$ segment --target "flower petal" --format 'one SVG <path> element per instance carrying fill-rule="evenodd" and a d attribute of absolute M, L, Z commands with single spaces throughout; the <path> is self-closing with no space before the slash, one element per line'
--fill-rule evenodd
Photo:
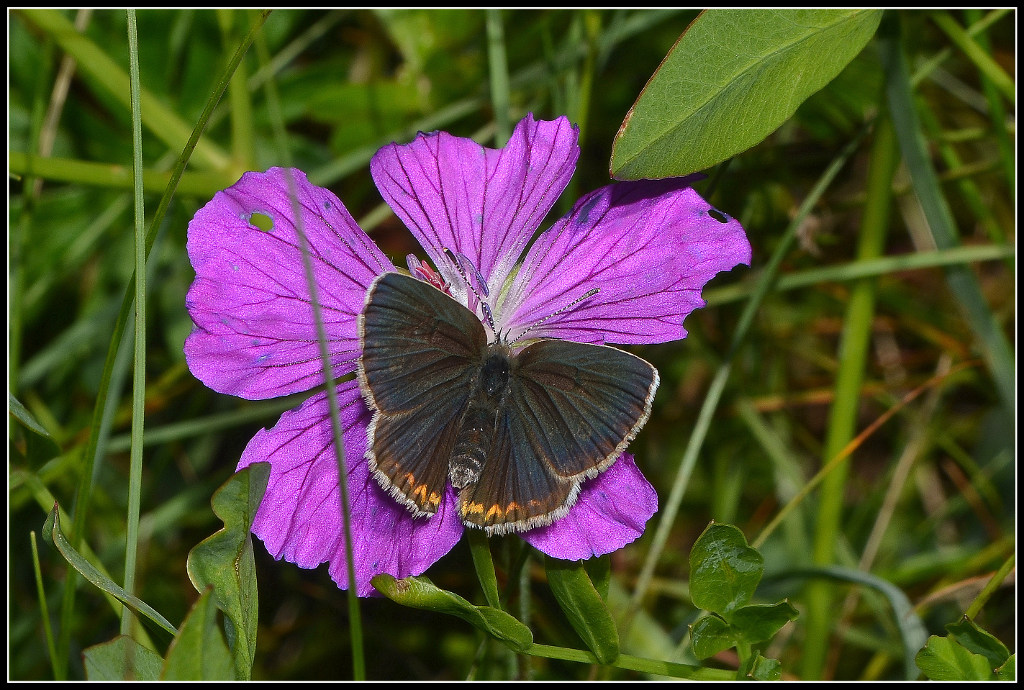
<path fill-rule="evenodd" d="M 326 394 L 319 392 L 293 411 L 285 412 L 275 427 L 259 431 L 246 447 L 237 469 L 258 461 L 270 461 L 272 468 L 267 490 L 251 528 L 275 558 L 288 560 L 306 569 L 330 561 L 329 574 L 341 588 L 348 588 L 345 547 L 337 469 Z M 464 528 L 458 520 L 455 495 L 450 489 L 439 511 L 430 518 L 415 518 L 384 491 L 373 478 L 365 461 L 366 429 L 370 416 L 354 380 L 338 386 L 348 474 L 348 487 L 357 593 L 362 597 L 375 593 L 370 581 L 375 574 L 388 573 L 398 578 L 420 574 L 448 552 L 460 539 Z"/>
<path fill-rule="evenodd" d="M 594 343 L 657 343 L 686 337 L 683 320 L 693 310 L 705 305 L 699 294 L 705 283 L 719 272 L 750 261 L 751 249 L 740 222 L 714 209 L 689 186 L 694 177 L 651 181 L 623 182 L 600 188 L 578 200 L 572 211 L 539 237 L 525 258 L 503 304 L 496 310 L 497 326 L 513 339 L 528 329 L 532 337 L 550 337 Z M 598 293 L 587 296 L 595 287 Z"/>
<path fill-rule="evenodd" d="M 621 548 L 641 536 L 647 522 L 658 508 L 657 493 L 639 471 L 631 454 L 624 453 L 607 471 L 583 485 L 576 503 L 565 516 L 548 526 L 534 529 L 522 534 L 523 539 L 539 550 L 553 557 L 568 560 L 578 560 L 606 554 Z"/>
<path fill-rule="evenodd" d="M 183 346 L 192 374 L 214 390 L 250 399 L 275 397 L 313 388 L 323 382 L 316 331 L 289 188 L 289 170 L 273 167 L 265 173 L 248 172 L 233 186 L 219 193 L 195 214 L 188 228 L 187 250 L 197 275 L 187 295 L 186 305 L 196 327 Z M 394 267 L 367 236 L 332 192 L 310 184 L 302 171 L 292 170 L 304 231 L 308 240 L 335 377 L 353 371 L 358 353 L 357 317 L 363 306 L 365 292 L 375 276 Z M 260 215 L 274 224 L 268 231 L 259 229 Z"/>
<path fill-rule="evenodd" d="M 453 136 L 445 132 L 421 133 L 408 145 L 391 144 L 382 148 L 371 161 L 371 172 L 381 194 L 418 240 L 462 303 L 467 303 L 465 286 L 457 269 L 445 255 L 445 249 L 467 258 L 471 266 L 462 268 L 471 276 L 478 271 L 486 283 L 481 293 L 498 292 L 527 243 L 568 182 L 579 154 L 578 129 L 563 116 L 553 121 L 536 121 L 531 114 L 518 123 L 507 145 L 501 150 L 486 148 L 468 139 Z"/>

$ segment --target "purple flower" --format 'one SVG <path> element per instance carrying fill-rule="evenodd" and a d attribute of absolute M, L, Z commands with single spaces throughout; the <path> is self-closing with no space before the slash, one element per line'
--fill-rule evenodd
<path fill-rule="evenodd" d="M 714 210 L 682 179 L 617 183 L 589 193 L 521 254 L 572 175 L 579 154 L 577 129 L 566 119 L 535 121 L 531 115 L 519 122 L 508 144 L 498 151 L 443 132 L 418 135 L 410 145 L 386 145 L 371 160 L 371 172 L 381 194 L 421 244 L 435 268 L 409 258 L 412 274 L 446 289 L 458 301 L 482 315 L 485 300 L 495 327 L 508 342 L 529 329 L 531 336 L 611 344 L 658 343 L 685 337 L 684 317 L 703 304 L 699 291 L 716 273 L 750 261 L 750 248 L 739 222 Z M 197 274 L 186 303 L 196 327 L 183 348 L 192 373 L 212 389 L 250 399 L 264 399 L 308 390 L 323 383 L 316 331 L 289 191 L 291 174 L 313 263 L 335 378 L 354 372 L 360 352 L 358 318 L 375 277 L 396 268 L 359 227 L 335 195 L 308 182 L 302 171 L 273 168 L 264 173 L 250 172 L 199 210 L 189 225 L 187 249 Z M 272 554 L 310 569 L 328 561 L 331 577 L 343 588 L 347 580 L 336 462 L 325 394 L 320 392 L 251 439 L 237 467 L 268 460 L 272 467 L 268 488 L 252 528 Z M 383 572 L 400 578 L 422 573 L 456 544 L 464 529 L 458 517 L 456 491 L 449 486 L 436 515 L 417 519 L 376 483 L 365 459 L 370 414 L 353 379 L 338 386 L 345 446 L 358 594 L 371 595 L 370 577 Z M 609 553 L 638 538 L 657 507 L 657 494 L 638 470 L 631 454 L 624 453 L 603 473 L 583 485 L 575 503 L 564 518 L 521 534 L 527 542 L 553 557 L 576 560 Z M 269 218 L 273 227 L 262 231 L 253 221 L 256 214 Z"/>

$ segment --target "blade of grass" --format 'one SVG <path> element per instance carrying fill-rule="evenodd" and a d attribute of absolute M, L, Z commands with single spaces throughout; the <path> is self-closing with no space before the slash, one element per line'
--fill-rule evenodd
<path fill-rule="evenodd" d="M 30 542 L 35 580 L 40 609 L 40 614 L 42 621 L 49 659 L 55 678 L 57 675 L 57 666 L 58 668 L 56 649 L 45 592 L 40 565 L 35 530 L 30 532 Z"/>
<path fill-rule="evenodd" d="M 140 508 L 143 453 L 143 434 L 145 413 L 146 335 L 146 290 L 145 211 L 142 181 L 142 127 L 141 122 L 137 24 L 135 10 L 127 9 L 127 21 L 134 185 L 134 211 L 135 299 L 132 425 L 126 525 L 126 543 L 124 573 L 124 588 L 127 593 L 134 594 L 139 532 L 138 528 Z M 131 608 L 125 607 L 122 612 L 120 631 L 122 635 L 130 636 L 134 617 Z"/>
<path fill-rule="evenodd" d="M 10 226 L 9 293 L 17 298 L 8 301 L 9 308 L 8 315 L 8 379 L 9 393 L 18 394 L 21 357 L 21 342 L 23 333 L 24 303 L 17 297 L 24 294 L 25 286 L 24 261 L 24 251 L 31 228 L 34 210 L 39 191 L 36 180 L 43 177 L 33 168 L 27 166 L 21 170 L 11 172 L 23 174 L 22 187 L 22 207 L 16 222 Z M 45 107 L 45 92 L 52 69 L 54 49 L 51 41 L 47 41 L 42 51 L 43 55 L 33 87 L 29 124 L 28 145 L 32 151 L 40 151 Z"/>
<path fill-rule="evenodd" d="M 1015 201 L 1015 179 L 1016 159 L 1014 145 L 1007 133 L 1007 118 L 1005 109 L 997 87 L 983 72 L 981 76 L 982 88 L 989 106 L 989 115 L 992 125 L 992 131 L 996 141 L 1003 166 L 1003 173 L 1006 180 L 1010 196 L 1011 202 Z M 975 8 L 967 8 L 965 12 L 965 16 L 972 26 L 976 25 L 982 18 L 979 10 Z M 976 41 L 978 46 L 987 54 L 991 53 L 988 36 L 983 33 L 978 33 Z"/>
<path fill-rule="evenodd" d="M 59 10 L 41 9 L 21 9 L 20 14 L 33 24 L 54 38 L 63 50 L 77 59 L 81 71 L 89 75 L 92 79 L 126 108 L 130 108 L 129 96 L 130 90 L 129 76 L 102 48 L 76 30 L 70 21 Z M 141 109 L 146 113 L 144 124 L 153 135 L 173 149 L 179 149 L 189 137 L 189 128 L 174 112 L 163 105 L 149 92 L 141 90 Z M 216 170 L 228 169 L 230 158 L 211 142 L 204 142 L 195 148 L 195 162 L 199 166 Z"/>
<path fill-rule="evenodd" d="M 918 66 L 911 79 L 912 86 L 916 87 L 935 70 L 938 66 L 952 55 L 953 51 L 951 47 L 944 47 L 927 60 Z M 980 35 L 1001 18 L 1008 15 L 1012 16 L 1014 10 L 1010 8 L 991 10 L 983 17 L 973 23 L 966 31 L 967 35 L 971 37 Z"/>
<path fill-rule="evenodd" d="M 486 10 L 486 23 L 491 102 L 497 127 L 496 134 L 496 147 L 502 147 L 507 142 L 511 132 L 509 111 L 510 107 L 509 78 L 505 47 L 503 24 L 500 9 L 490 8 Z"/>
<path fill-rule="evenodd" d="M 348 582 L 347 599 L 351 650 L 354 680 L 361 681 L 366 678 L 360 607 L 356 591 L 349 492 L 343 436 L 336 386 L 330 384 L 334 379 L 327 338 L 309 246 L 304 230 L 296 185 L 293 176 L 288 175 L 289 195 L 301 252 L 302 261 L 316 328 L 323 378 L 325 382 L 338 474 L 341 513 L 345 543 L 346 570 Z M 264 86 L 276 145 L 283 167 L 291 168 L 291 159 L 286 130 L 275 81 L 270 78 Z M 271 61 L 265 39 L 262 34 L 255 44 L 260 64 L 266 65 Z"/>
<path fill-rule="evenodd" d="M 55 157 L 45 157 L 9 150 L 9 166 L 13 174 L 33 174 L 51 181 L 75 183 L 91 186 L 129 189 L 133 186 L 132 172 L 128 167 L 119 164 L 101 163 Z M 185 195 L 204 197 L 209 196 L 237 180 L 237 174 L 229 171 L 192 171 L 181 175 L 176 190 Z M 172 173 L 149 170 L 143 172 L 143 189 L 148 192 L 161 192 L 167 189 L 173 177 Z"/>
<path fill-rule="evenodd" d="M 345 154 L 335 161 L 307 172 L 310 181 L 318 185 L 328 185 L 357 170 L 363 169 L 380 147 L 391 142 L 414 137 L 418 131 L 429 131 L 446 128 L 463 117 L 478 110 L 489 102 L 489 96 L 485 90 L 480 94 L 459 100 L 415 122 L 407 128 L 390 132 L 379 140 Z M 541 59 L 510 75 L 509 82 L 510 89 L 514 90 L 555 81 L 561 73 L 575 62 L 585 58 L 588 48 L 584 41 L 568 47 L 549 61 Z M 622 42 L 648 29 L 679 11 L 677 10 L 652 10 L 637 12 L 628 19 L 604 31 L 596 42 L 599 54 L 605 55 Z"/>
<path fill-rule="evenodd" d="M 718 680 L 722 681 L 735 680 L 735 671 L 703 667 L 664 661 L 625 654 L 621 654 L 610 666 L 654 675 L 695 680 Z M 563 647 L 559 647 L 534 643 L 525 653 L 533 656 L 570 661 L 588 664 L 599 664 L 598 658 L 591 652 Z"/>
<path fill-rule="evenodd" d="M 916 192 L 936 245 L 941 250 L 959 245 L 954 219 L 929 158 L 925 141 L 916 112 L 907 62 L 899 39 L 898 26 L 895 22 L 893 28 L 879 33 L 887 97 L 896 135 Z M 1001 400 L 1009 410 L 1015 409 L 1015 368 L 1013 354 L 1006 337 L 986 301 L 975 276 L 966 266 L 954 266 L 947 269 L 947 281 L 978 341 L 978 345 L 986 362 Z"/>
<path fill-rule="evenodd" d="M 778 512 L 755 539 L 750 542 L 750 546 L 756 549 L 761 547 L 772 533 L 788 516 L 834 469 L 838 464 L 844 461 L 868 438 L 880 427 L 924 392 L 948 379 L 962 371 L 978 365 L 977 361 L 972 360 L 958 364 L 945 373 L 934 376 L 903 397 L 870 424 L 853 439 L 814 476 L 803 486 L 797 495 Z"/>
<path fill-rule="evenodd" d="M 988 54 L 984 49 L 967 34 L 963 27 L 959 25 L 947 9 L 946 11 L 934 11 L 930 15 L 933 21 L 952 41 L 1008 101 L 1011 105 L 1015 104 L 1015 97 L 1016 87 L 1013 80 Z"/>
<path fill-rule="evenodd" d="M 627 631 L 633 614 L 637 611 L 649 587 L 654 570 L 667 541 L 677 515 L 698 455 L 731 371 L 732 363 L 749 330 L 755 315 L 765 296 L 774 284 L 780 266 L 795 241 L 797 230 L 856 149 L 864 135 L 864 131 L 850 142 L 831 163 L 803 202 L 778 243 L 772 256 L 759 277 L 756 289 L 749 299 L 740 318 L 726 354 L 710 385 L 681 461 L 668 498 L 658 517 L 658 524 L 635 587 L 623 627 Z"/>
<path fill-rule="evenodd" d="M 983 228 L 992 242 L 1005 245 L 1009 243 L 1005 230 L 995 217 L 989 205 L 985 201 L 977 183 L 970 177 L 965 176 L 958 179 L 956 185 L 965 204 L 977 220 L 978 224 Z M 964 166 L 953 144 L 939 140 L 937 144 L 939 152 L 948 170 L 954 172 L 961 170 Z M 941 132 L 940 126 L 931 108 L 921 108 L 920 113 L 923 125 L 930 135 L 937 138 Z M 1013 270 L 1014 261 L 1012 259 L 1006 262 L 1008 269 Z"/>
<path fill-rule="evenodd" d="M 231 148 L 233 161 L 238 168 L 245 170 L 253 168 L 255 157 L 255 149 L 252 104 L 245 63 L 243 60 L 234 73 L 230 81 L 228 94 L 230 110 L 232 144 Z M 237 42 L 235 27 L 237 12 L 231 9 L 218 8 L 216 12 L 221 30 L 222 40 L 226 51 Z"/>
<path fill-rule="evenodd" d="M 134 274 L 128 284 L 117 319 L 114 325 L 99 384 L 88 438 L 83 451 L 83 461 L 72 513 L 71 543 L 76 549 L 81 544 L 90 500 L 94 470 L 98 459 L 104 455 L 104 449 L 100 441 L 107 437 L 114 401 L 107 396 L 112 389 L 112 381 L 116 379 L 115 366 L 128 358 L 119 359 L 120 346 L 127 326 L 135 295 Z M 259 31 L 270 11 L 262 11 L 225 69 L 175 165 L 169 182 L 154 214 L 146 236 L 145 251 L 148 257 L 181 175 L 207 124 L 214 108 L 226 89 L 231 75 Z M 70 646 L 71 618 L 77 586 L 77 574 L 70 570 L 65 586 L 61 615 L 62 624 L 59 651 L 60 657 L 66 660 Z"/>
<path fill-rule="evenodd" d="M 965 612 L 966 617 L 973 620 L 978 614 L 992 595 L 1003 583 L 1015 566 L 1015 554 L 1011 554 L 987 582 L 982 590 L 969 606 Z"/>
<path fill-rule="evenodd" d="M 1015 247 L 1011 245 L 968 245 L 939 250 L 881 257 L 831 266 L 826 266 L 802 270 L 779 277 L 774 287 L 776 293 L 832 282 L 843 282 L 906 271 L 967 264 L 1011 258 L 1015 256 Z M 747 298 L 755 288 L 745 284 L 739 284 L 710 289 L 703 295 L 708 305 L 713 306 Z"/>
<path fill-rule="evenodd" d="M 852 285 L 838 355 L 839 369 L 836 380 L 834 402 L 830 410 L 827 434 L 823 451 L 823 463 L 841 450 L 854 435 L 860 400 L 860 389 L 864 379 L 873 324 L 876 283 L 875 279 L 863 279 Z M 899 159 L 891 122 L 887 116 L 877 119 L 869 164 L 866 201 L 860 230 L 857 260 L 869 260 L 882 255 L 892 199 L 892 181 Z M 827 582 L 813 581 L 807 587 L 805 616 L 806 635 L 801 662 L 803 680 L 816 680 L 823 677 L 832 621 L 832 589 Z M 812 561 L 819 566 L 827 566 L 833 563 L 836 535 L 842 532 L 842 517 L 848 465 L 844 464 L 826 478 L 822 485 L 814 523 L 815 529 L 812 547 Z"/>

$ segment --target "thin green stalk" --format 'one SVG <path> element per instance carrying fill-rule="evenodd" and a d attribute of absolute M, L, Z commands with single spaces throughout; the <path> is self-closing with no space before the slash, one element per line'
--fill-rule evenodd
<path fill-rule="evenodd" d="M 334 378 L 327 338 L 309 246 L 302 222 L 302 210 L 299 203 L 297 187 L 293 176 L 288 175 L 289 196 L 299 241 L 302 262 L 317 332 L 318 347 L 327 396 L 337 465 L 340 499 L 339 509 L 342 519 L 345 548 L 347 579 L 347 597 L 350 637 L 354 680 L 365 680 L 365 661 L 360 609 L 356 588 L 348 478 L 340 413 L 336 386 L 331 384 Z M 287 168 L 291 167 L 290 155 L 284 121 L 275 81 L 271 78 L 265 85 L 270 118 L 282 165 Z M 270 58 L 264 35 L 260 35 L 256 45 L 260 64 L 269 64 Z"/>
<path fill-rule="evenodd" d="M 1008 245 L 1008 240 L 1006 232 L 991 211 L 990 206 L 986 203 L 976 182 L 971 177 L 961 177 L 957 183 L 962 199 L 993 242 Z M 951 143 L 938 141 L 938 149 L 948 171 L 958 171 L 964 167 L 955 147 Z M 931 108 L 922 108 L 920 112 L 923 126 L 933 136 L 937 136 L 942 130 Z M 1010 258 L 1007 262 L 1007 267 L 1013 271 L 1014 260 Z"/>
<path fill-rule="evenodd" d="M 482 530 L 474 529 L 468 529 L 466 533 L 474 566 L 488 605 L 493 608 L 501 609 L 496 576 L 488 538 Z"/>
<path fill-rule="evenodd" d="M 1000 158 L 1003 165 L 1003 173 L 1007 182 L 1011 203 L 1015 200 L 1015 184 L 1016 154 L 1014 145 L 1008 134 L 1006 125 L 1007 119 L 1005 108 L 997 87 L 988 76 L 982 72 L 981 77 L 982 88 L 989 106 L 989 115 L 992 125 L 992 132 L 999 150 Z M 982 19 L 981 12 L 976 8 L 969 8 L 965 10 L 965 18 L 974 26 Z M 979 32 L 976 39 L 977 45 L 987 54 L 991 53 L 988 35 Z"/>
<path fill-rule="evenodd" d="M 936 245 L 941 250 L 959 245 L 955 221 L 932 165 L 916 111 L 907 62 L 900 43 L 898 21 L 888 28 L 884 20 L 879 34 L 887 97 L 896 135 L 916 192 Z M 947 282 L 976 338 L 1001 400 L 1008 409 L 1015 410 L 1015 366 L 1013 353 L 1006 336 L 988 305 L 976 277 L 967 267 L 955 266 L 946 269 Z"/>
<path fill-rule="evenodd" d="M 839 368 L 823 453 L 824 460 L 832 459 L 855 435 L 861 388 L 867 363 L 875 309 L 876 280 L 866 279 L 852 285 L 838 356 Z M 862 219 L 857 256 L 857 260 L 869 260 L 882 255 L 892 199 L 892 180 L 900 158 L 889 117 L 878 118 L 868 171 L 867 198 Z M 813 581 L 807 587 L 805 620 L 806 634 L 803 648 L 801 677 L 807 680 L 822 678 L 829 645 L 833 592 L 829 582 Z M 817 511 L 812 549 L 812 563 L 823 566 L 833 564 L 836 535 L 841 534 L 843 501 L 849 464 L 844 462 L 823 481 Z"/>
<path fill-rule="evenodd" d="M 795 239 L 797 230 L 860 143 L 863 133 L 853 139 L 834 160 L 810 192 L 786 230 L 775 251 L 762 272 L 755 291 L 744 308 L 724 359 L 710 385 L 696 423 L 687 445 L 668 498 L 658 517 L 658 524 L 628 607 L 627 620 L 637 611 L 650 585 L 654 570 L 674 524 L 700 450 L 730 374 L 732 363 L 749 330 L 755 315 L 768 291 L 772 288 L 779 269 Z"/>
<path fill-rule="evenodd" d="M 135 329 L 133 385 L 132 428 L 126 524 L 126 546 L 124 576 L 124 588 L 127 593 L 134 594 L 138 542 L 143 453 L 143 435 L 145 410 L 146 334 L 146 266 L 145 213 L 142 180 L 142 132 L 140 106 L 140 87 L 137 26 L 135 10 L 127 9 L 127 22 L 134 177 L 135 276 Z M 123 607 L 120 630 L 122 635 L 130 635 L 134 616 L 130 607 Z"/>
<path fill-rule="evenodd" d="M 953 51 L 949 46 L 938 51 L 929 59 L 925 61 L 917 67 L 911 79 L 912 86 L 916 87 L 926 78 L 943 62 L 951 56 Z M 1013 16 L 1013 8 L 1004 8 L 990 11 L 985 16 L 974 23 L 966 30 L 966 34 L 970 37 L 978 36 L 984 32 L 997 21 L 1007 15 Z"/>
<path fill-rule="evenodd" d="M 488 42 L 488 56 L 491 100 L 496 124 L 496 147 L 503 147 L 511 134 L 510 119 L 510 99 L 509 78 L 501 10 L 492 8 L 486 10 L 486 26 Z"/>
<path fill-rule="evenodd" d="M 772 519 L 750 543 L 751 548 L 759 549 L 802 501 L 823 482 L 839 464 L 845 462 L 856 449 L 880 427 L 924 392 L 941 383 L 953 375 L 977 365 L 977 361 L 968 361 L 952 367 L 949 371 L 932 377 L 909 393 L 878 417 L 826 463 Z"/>
<path fill-rule="evenodd" d="M 802 270 L 780 277 L 774 287 L 777 293 L 830 282 L 844 282 L 898 272 L 967 264 L 1013 258 L 1017 249 L 1011 245 L 971 245 L 933 251 L 881 257 L 868 260 Z M 754 289 L 747 285 L 731 285 L 709 290 L 703 295 L 709 307 L 746 298 Z"/>
<path fill-rule="evenodd" d="M 758 412 L 750 400 L 743 398 L 736 402 L 737 416 L 747 427 L 752 436 L 757 440 L 759 449 L 770 459 L 774 471 L 777 500 L 784 505 L 791 501 L 806 482 L 800 463 L 801 457 L 790 445 L 786 443 L 764 418 Z M 796 505 L 794 518 L 785 522 L 785 534 L 782 538 L 788 554 L 803 556 L 810 552 L 807 516 Z"/>
<path fill-rule="evenodd" d="M 642 672 L 647 674 L 694 680 L 715 680 L 724 681 L 735 680 L 735 671 L 703 667 L 645 658 L 626 654 L 621 654 L 610 666 L 617 668 Z M 591 664 L 600 663 L 592 652 L 535 643 L 529 647 L 525 653 L 533 656 Z"/>
<path fill-rule="evenodd" d="M 1015 102 L 1016 87 L 1013 80 L 988 54 L 978 43 L 974 41 L 949 13 L 949 10 L 932 12 L 931 17 L 934 22 L 968 58 L 978 69 L 999 91 L 1008 101 L 1012 106 Z"/>
<path fill-rule="evenodd" d="M 44 177 L 30 165 L 19 171 L 11 170 L 15 174 L 22 173 L 22 206 L 17 222 L 13 226 L 10 236 L 9 275 L 9 294 L 15 297 L 8 300 L 8 387 L 11 394 L 18 393 L 23 314 L 25 306 L 21 297 L 24 292 L 23 254 L 30 231 L 38 191 L 36 181 Z M 29 123 L 28 146 L 31 151 L 39 150 L 45 114 L 45 95 L 51 72 L 54 52 L 52 42 L 46 41 L 43 50 L 43 56 L 34 85 Z"/>
<path fill-rule="evenodd" d="M 968 608 L 964 614 L 973 621 L 992 595 L 1003 583 L 1015 566 L 1015 554 L 1011 554 L 994 574 L 986 584 L 982 590 Z"/>
<path fill-rule="evenodd" d="M 50 617 L 40 565 L 35 530 L 30 532 L 30 542 L 35 580 L 44 632 L 51 668 L 56 678 L 58 674 L 58 660 L 54 638 L 50 621 Z"/>
<path fill-rule="evenodd" d="M 228 94 L 230 109 L 232 148 L 232 154 L 235 164 L 241 169 L 250 169 L 255 159 L 255 151 L 252 103 L 245 62 L 242 61 L 231 78 Z M 234 9 L 218 9 L 217 13 L 222 34 L 222 38 L 225 48 L 235 43 L 235 20 L 237 13 Z"/>
<path fill-rule="evenodd" d="M 129 319 L 135 296 L 135 276 L 131 276 L 113 330 L 100 379 L 88 438 L 82 455 L 83 459 L 74 504 L 70 536 L 72 545 L 78 550 L 82 542 L 91 495 L 92 481 L 97 460 L 105 454 L 100 440 L 106 438 L 111 416 L 108 409 L 114 403 L 110 397 L 121 344 Z M 226 68 L 209 99 L 205 108 L 172 170 L 171 176 L 152 219 L 146 238 L 146 257 L 150 254 L 159 229 L 185 166 L 205 129 L 213 110 L 226 89 L 231 74 L 247 50 L 269 13 L 268 9 L 261 13 Z M 65 584 L 61 615 L 62 624 L 59 649 L 60 657 L 66 663 L 70 643 L 71 627 L 70 623 L 77 586 L 77 573 L 69 570 Z"/>
<path fill-rule="evenodd" d="M 16 151 L 9 151 L 9 167 L 13 174 L 32 174 L 51 181 L 75 183 L 93 187 L 105 187 L 128 190 L 133 187 L 132 171 L 122 164 L 100 163 L 55 157 L 43 157 Z M 237 174 L 229 171 L 192 171 L 181 175 L 175 191 L 192 196 L 207 197 L 237 180 Z M 167 189 L 173 177 L 172 173 L 146 169 L 143 173 L 143 189 L 148 192 L 162 192 Z"/>

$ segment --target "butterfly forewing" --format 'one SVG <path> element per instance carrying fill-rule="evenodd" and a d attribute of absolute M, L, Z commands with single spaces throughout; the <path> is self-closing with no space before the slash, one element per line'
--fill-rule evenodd
<path fill-rule="evenodd" d="M 400 274 L 389 273 L 379 277 L 370 290 L 360 323 L 362 350 L 358 376 L 363 393 L 374 414 L 369 428 L 367 458 L 381 484 L 417 512 L 432 514 L 445 490 L 449 459 L 474 380 L 486 350 L 486 336 L 482 325 L 470 311 L 428 284 Z"/>
<path fill-rule="evenodd" d="M 526 455 L 528 449 L 546 464 L 551 472 L 564 479 L 582 480 L 604 470 L 616 459 L 647 420 L 658 383 L 658 374 L 654 367 L 638 357 L 611 347 L 556 340 L 543 340 L 529 346 L 519 353 L 507 403 L 507 422 L 509 435 L 522 439 L 518 452 Z"/>

